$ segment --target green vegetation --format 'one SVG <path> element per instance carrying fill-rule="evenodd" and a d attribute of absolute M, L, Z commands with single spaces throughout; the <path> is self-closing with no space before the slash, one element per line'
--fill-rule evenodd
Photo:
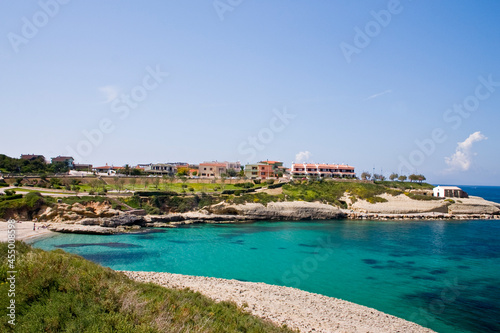
<path fill-rule="evenodd" d="M 409 194 L 408 192 L 404 194 L 406 195 L 410 198 L 416 200 L 422 200 L 426 201 L 435 200 L 440 200 L 440 198 L 420 194 L 410 193 Z"/>
<path fill-rule="evenodd" d="M 277 195 L 270 195 L 263 192 L 248 194 L 242 194 L 239 196 L 229 196 L 225 201 L 237 204 L 243 204 L 248 202 L 253 203 L 260 203 L 266 206 L 270 202 L 285 201 L 285 197 L 283 194 Z"/>
<path fill-rule="evenodd" d="M 99 196 L 70 196 L 62 198 L 59 199 L 63 201 L 61 202 L 70 205 L 72 205 L 76 203 L 81 203 L 79 204 L 85 205 L 92 202 L 109 202 L 109 199 L 105 197 Z M 55 199 L 50 198 L 53 200 Z"/>
<path fill-rule="evenodd" d="M 408 190 L 412 189 L 419 190 L 431 190 L 435 187 L 433 185 L 426 183 L 401 182 L 391 181 L 376 181 L 375 184 L 382 185 L 389 188 L 393 188 L 403 190 Z"/>
<path fill-rule="evenodd" d="M 16 242 L 17 255 L 16 260 L 16 323 L 15 330 L 7 321 L 8 292 L 9 286 L 7 279 L 9 270 L 7 263 L 7 243 L 0 243 L 0 292 L 2 296 L 0 300 L 0 331 L 5 332 L 190 332 L 291 332 L 286 327 L 280 328 L 244 312 L 233 303 L 225 302 L 218 303 L 188 289 L 178 290 L 164 288 L 157 285 L 141 283 L 130 280 L 123 274 L 100 266 L 75 255 L 68 254 L 61 250 L 48 252 L 38 249 L 34 249 L 22 242 Z"/>
<path fill-rule="evenodd" d="M 347 192 L 350 196 L 354 196 L 355 198 L 364 199 L 372 203 L 379 202 L 385 202 L 386 200 L 377 196 L 384 193 L 388 193 L 394 195 L 401 194 L 402 192 L 383 185 L 370 183 L 352 182 L 319 181 L 321 182 L 316 182 L 292 184 L 283 186 L 283 193 L 287 196 L 287 200 L 320 201 L 343 207 L 345 207 L 345 203 L 340 202 L 340 198 Z"/>
<path fill-rule="evenodd" d="M 136 195 L 130 198 L 120 198 L 121 201 L 134 208 L 140 208 L 146 210 L 147 213 L 156 215 L 164 213 L 181 213 L 199 209 L 219 202 L 223 199 L 216 195 L 208 195 L 204 193 L 193 195 L 180 196 L 175 193 L 155 193 L 154 195 L 143 197 Z"/>
<path fill-rule="evenodd" d="M 7 173 L 22 174 L 31 174 L 54 173 L 64 173 L 69 170 L 68 166 L 64 162 L 59 162 L 48 164 L 41 158 L 37 158 L 32 160 L 25 160 L 14 158 L 9 157 L 3 154 L 0 154 L 0 169 Z"/>
<path fill-rule="evenodd" d="M 31 219 L 40 209 L 46 202 L 45 198 L 39 193 L 35 192 L 31 192 L 24 196 L 15 194 L 10 196 L 8 195 L 0 199 L 0 218 L 8 218 L 17 213 L 23 212 L 27 216 Z"/>

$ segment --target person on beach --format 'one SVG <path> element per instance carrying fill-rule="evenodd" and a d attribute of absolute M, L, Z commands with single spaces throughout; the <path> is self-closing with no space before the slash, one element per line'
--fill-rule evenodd
<path fill-rule="evenodd" d="M 36 225 L 36 223 L 34 223 L 33 228 L 34 232 L 35 231 Z"/>

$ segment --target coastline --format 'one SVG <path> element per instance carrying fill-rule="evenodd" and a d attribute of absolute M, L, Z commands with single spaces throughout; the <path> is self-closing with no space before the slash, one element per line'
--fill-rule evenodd
<path fill-rule="evenodd" d="M 298 329 L 302 332 L 371 332 L 375 333 L 390 332 L 435 332 L 417 324 L 379 311 L 371 308 L 335 298 L 308 292 L 295 288 L 259 283 L 198 276 L 192 276 L 168 273 L 120 271 L 128 277 L 139 282 L 151 282 L 168 288 L 191 289 L 217 301 L 227 301 L 234 302 L 240 307 L 256 316 L 269 320 L 278 325 L 286 325 L 293 329 Z"/>
<path fill-rule="evenodd" d="M 33 221 L 20 221 L 16 223 L 15 234 L 16 235 L 15 239 L 19 241 L 23 241 L 29 243 L 41 238 L 50 237 L 57 234 L 53 231 L 49 230 L 48 223 L 37 223 L 35 231 L 33 228 Z M 0 223 L 0 242 L 7 242 L 8 238 L 7 239 L 8 222 Z M 46 228 L 42 228 L 42 226 L 46 226 Z"/>

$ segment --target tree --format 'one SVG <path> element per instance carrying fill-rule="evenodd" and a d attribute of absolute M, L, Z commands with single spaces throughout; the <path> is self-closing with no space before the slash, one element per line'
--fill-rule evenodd
<path fill-rule="evenodd" d="M 188 176 L 189 174 L 189 169 L 186 167 L 179 167 L 177 170 L 177 176 Z"/>
<path fill-rule="evenodd" d="M 220 176 L 221 182 L 221 186 L 222 190 L 224 190 L 226 177 L 225 174 L 221 174 L 221 178 Z"/>
<path fill-rule="evenodd" d="M 135 177 L 131 177 L 130 180 L 130 185 L 132 185 L 132 189 L 135 190 L 135 187 L 137 180 Z"/>
<path fill-rule="evenodd" d="M 419 179 L 419 175 L 413 174 L 412 173 L 409 177 L 409 178 L 411 182 L 418 181 Z"/>
<path fill-rule="evenodd" d="M 63 162 L 57 162 L 50 164 L 50 167 L 49 167 L 53 173 L 65 173 L 69 171 L 69 168 L 67 164 Z"/>
<path fill-rule="evenodd" d="M 403 175 L 402 175 L 398 177 L 398 180 L 402 182 L 404 182 L 407 178 L 407 176 Z"/>
<path fill-rule="evenodd" d="M 153 183 L 155 187 L 156 190 L 158 190 L 158 187 L 160 182 L 160 178 L 157 176 L 153 178 Z"/>
<path fill-rule="evenodd" d="M 236 177 L 238 173 L 237 171 L 231 168 L 227 169 L 226 173 L 228 177 Z"/>
<path fill-rule="evenodd" d="M 369 180 L 371 178 L 371 174 L 367 172 L 363 172 L 361 175 L 361 179 L 364 180 Z"/>
<path fill-rule="evenodd" d="M 418 179 L 419 182 L 421 183 L 426 180 L 426 177 L 424 175 L 420 174 L 421 175 L 417 175 Z"/>
<path fill-rule="evenodd" d="M 131 175 L 135 176 L 139 176 L 142 175 L 142 171 L 139 169 L 135 168 L 131 170 Z"/>
<path fill-rule="evenodd" d="M 115 177 L 114 180 L 114 185 L 115 189 L 119 192 L 123 189 L 124 181 L 121 177 Z"/>
<path fill-rule="evenodd" d="M 129 175 L 131 170 L 130 166 L 127 164 L 126 164 L 123 170 L 123 173 L 127 175 Z"/>
<path fill-rule="evenodd" d="M 398 177 L 398 174 L 394 173 L 392 173 L 389 177 L 389 178 L 391 181 L 395 181 Z"/>
<path fill-rule="evenodd" d="M 175 180 L 175 176 L 174 175 L 171 175 L 167 176 L 169 183 L 170 181 L 170 183 L 171 188 Z"/>

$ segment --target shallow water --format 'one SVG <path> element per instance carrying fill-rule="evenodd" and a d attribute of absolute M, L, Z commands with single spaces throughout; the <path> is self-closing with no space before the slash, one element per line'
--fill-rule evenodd
<path fill-rule="evenodd" d="M 117 270 L 133 270 L 156 271 L 244 280 L 289 286 L 358 303 L 413 321 L 441 332 L 500 332 L 500 223 L 496 221 L 471 221 L 455 222 L 433 221 L 336 221 L 280 222 L 262 222 L 246 224 L 202 225 L 172 229 L 154 229 L 147 233 L 107 236 L 62 234 L 36 242 L 35 246 L 48 250 L 60 248 Z"/>

